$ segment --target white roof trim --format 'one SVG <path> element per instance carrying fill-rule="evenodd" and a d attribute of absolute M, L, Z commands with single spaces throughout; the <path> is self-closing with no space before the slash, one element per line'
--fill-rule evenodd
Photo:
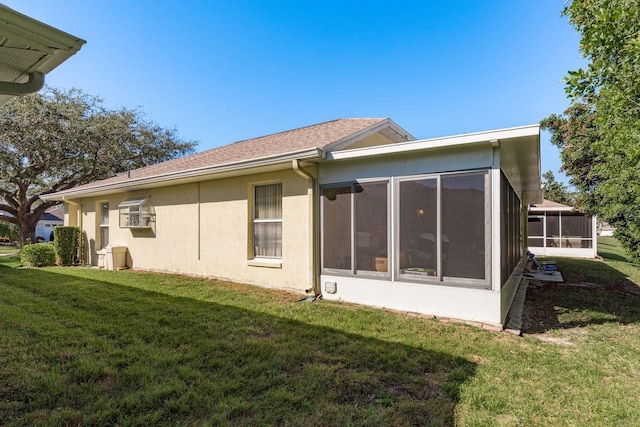
<path fill-rule="evenodd" d="M 539 135 L 540 126 L 536 124 L 527 126 L 518 127 L 466 134 L 437 138 L 412 141 L 380 146 L 361 148 L 327 153 L 327 159 L 338 160 L 359 158 L 373 156 L 403 153 L 414 151 L 448 148 L 456 146 L 467 145 L 481 143 L 489 143 L 494 140 L 500 140 L 525 137 L 530 137 Z"/>
<path fill-rule="evenodd" d="M 198 168 L 159 175 L 137 178 L 128 179 L 124 181 L 110 182 L 85 188 L 78 187 L 49 194 L 40 196 L 40 198 L 46 201 L 53 200 L 64 200 L 62 198 L 83 196 L 84 197 L 106 192 L 122 191 L 144 185 L 166 183 L 173 181 L 231 172 L 241 172 L 251 168 L 273 165 L 279 163 L 286 163 L 292 160 L 305 160 L 320 159 L 322 156 L 322 150 L 315 148 L 301 151 L 292 152 L 256 159 L 247 160 L 219 165 Z"/>
<path fill-rule="evenodd" d="M 9 62 L 2 66 L 6 68 L 9 67 L 15 74 L 15 79 L 7 83 L 20 83 L 27 79 L 28 75 L 35 71 L 47 74 L 77 52 L 86 42 L 79 38 L 59 30 L 53 27 L 22 14 L 0 3 L 0 32 L 3 38 L 25 45 L 21 47 L 4 48 L 18 51 L 23 50 L 35 53 L 40 53 L 40 57 L 21 65 Z M 16 96 L 12 94 L 0 94 L 0 105 L 4 105 Z"/>
<path fill-rule="evenodd" d="M 531 212 L 539 213 L 546 212 L 575 212 L 575 208 L 571 207 L 547 207 L 529 206 L 528 210 Z"/>
<path fill-rule="evenodd" d="M 411 140 L 415 140 L 415 137 L 388 118 L 380 122 L 351 135 L 327 145 L 323 148 L 325 152 L 337 151 L 342 149 L 373 134 L 378 133 L 387 128 L 394 132 L 403 139 L 411 141 Z"/>

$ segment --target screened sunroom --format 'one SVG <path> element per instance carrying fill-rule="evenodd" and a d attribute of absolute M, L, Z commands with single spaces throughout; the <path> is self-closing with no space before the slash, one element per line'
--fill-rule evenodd
<path fill-rule="evenodd" d="M 535 153 L 538 148 L 538 126 L 437 139 L 331 153 L 330 161 L 319 166 L 320 265 L 321 287 L 323 298 L 348 301 L 439 316 L 472 320 L 494 324 L 503 322 L 518 284 L 523 265 L 524 249 L 523 224 L 526 219 L 526 205 L 539 196 L 539 163 L 518 165 L 513 162 L 525 158 L 527 151 Z"/>
<path fill-rule="evenodd" d="M 543 203 L 529 205 L 528 226 L 528 237 L 527 241 L 529 250 L 538 256 L 559 256 L 593 258 L 597 257 L 597 218 L 576 211 L 573 207 L 544 199 Z"/>

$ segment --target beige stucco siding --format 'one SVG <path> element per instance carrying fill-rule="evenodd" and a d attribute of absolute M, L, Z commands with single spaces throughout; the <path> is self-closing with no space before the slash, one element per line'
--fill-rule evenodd
<path fill-rule="evenodd" d="M 108 201 L 110 209 L 109 222 L 109 243 L 113 246 L 126 246 L 128 250 L 128 265 L 133 268 L 221 278 L 268 287 L 303 291 L 311 287 L 309 275 L 310 261 L 309 197 L 308 182 L 292 170 L 282 171 L 188 184 L 112 195 L 82 200 L 82 227 L 89 244 L 91 263 L 97 265 L 96 247 L 99 234 L 97 208 L 102 201 Z M 282 183 L 283 190 L 282 207 L 282 261 L 279 265 L 257 263 L 251 259 L 252 213 L 252 186 L 265 183 Z M 153 213 L 153 220 L 151 229 L 131 229 L 119 227 L 118 206 L 125 199 L 137 196 L 150 196 L 149 203 Z"/>

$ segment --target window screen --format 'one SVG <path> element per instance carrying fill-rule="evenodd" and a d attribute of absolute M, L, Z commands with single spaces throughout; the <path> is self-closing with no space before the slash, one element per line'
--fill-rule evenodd
<path fill-rule="evenodd" d="M 388 183 L 367 183 L 355 185 L 355 215 L 356 245 L 356 270 L 386 272 L 388 271 L 388 260 L 387 256 L 388 242 Z"/>
<path fill-rule="evenodd" d="M 437 276 L 437 219 L 438 215 L 437 196 L 437 178 L 399 182 L 399 265 L 400 273 L 410 274 L 418 276 Z"/>
<path fill-rule="evenodd" d="M 322 207 L 323 229 L 322 233 L 323 237 L 322 245 L 323 249 L 323 268 L 351 270 L 351 186 L 335 187 L 323 188 L 322 193 Z"/>
<path fill-rule="evenodd" d="M 485 174 L 443 176 L 441 180 L 442 226 L 442 267 L 444 276 L 477 279 L 485 279 Z"/>
<path fill-rule="evenodd" d="M 561 247 L 560 224 L 560 218 L 559 213 L 547 213 L 546 218 L 546 234 L 547 238 L 546 247 Z"/>

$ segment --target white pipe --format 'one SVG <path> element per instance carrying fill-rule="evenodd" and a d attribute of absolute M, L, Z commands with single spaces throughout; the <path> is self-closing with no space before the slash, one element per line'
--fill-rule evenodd
<path fill-rule="evenodd" d="M 310 264 L 309 271 L 309 279 L 311 286 L 307 291 L 309 293 L 313 292 L 315 296 L 320 294 L 320 290 L 318 284 L 318 274 L 316 250 L 316 244 L 317 240 L 316 233 L 316 208 L 315 192 L 316 181 L 312 174 L 300 166 L 300 160 L 296 159 L 291 161 L 293 170 L 308 181 L 311 194 L 308 194 L 309 206 L 309 253 L 309 260 Z"/>

